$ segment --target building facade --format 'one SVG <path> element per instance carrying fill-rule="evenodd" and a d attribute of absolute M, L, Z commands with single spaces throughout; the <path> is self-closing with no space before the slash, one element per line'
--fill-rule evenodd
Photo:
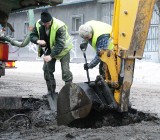
<path fill-rule="evenodd" d="M 74 60 L 78 61 L 84 58 L 80 50 L 79 46 L 82 40 L 79 36 L 78 33 L 78 29 L 80 25 L 90 20 L 98 20 L 103 21 L 107 23 L 112 24 L 113 10 L 113 0 L 64 0 L 63 4 L 51 7 L 46 7 L 51 14 L 55 17 L 65 22 L 68 27 L 69 32 L 73 39 L 74 48 L 71 52 L 71 60 L 74 61 Z M 155 6 L 149 31 L 144 54 L 144 60 L 156 62 L 159 62 L 159 47 L 158 43 L 159 29 L 159 21 L 158 10 L 156 10 L 156 6 Z M 9 30 L 8 33 L 9 34 L 16 39 L 22 41 L 28 33 L 28 24 L 27 11 L 21 11 L 23 12 L 14 13 L 10 14 L 9 22 L 12 24 L 15 30 L 15 33 L 11 34 Z M 13 57 L 18 60 L 35 60 L 39 59 L 37 56 L 37 46 L 31 43 L 27 46 L 27 47 L 19 49 L 17 47 L 11 46 L 10 49 L 10 57 L 13 58 Z M 88 59 L 92 59 L 95 55 L 95 53 L 90 46 L 87 49 L 87 55 Z M 36 8 L 38 9 L 34 9 L 35 16 L 35 20 L 39 20 L 42 9 L 40 8 Z"/>

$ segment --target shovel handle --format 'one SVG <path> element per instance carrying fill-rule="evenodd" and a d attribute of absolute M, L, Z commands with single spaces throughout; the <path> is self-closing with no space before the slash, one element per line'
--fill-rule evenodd
<path fill-rule="evenodd" d="M 89 71 L 87 68 L 86 70 L 88 82 L 90 82 Z M 85 60 L 85 64 L 87 64 L 87 60 L 85 52 L 83 52 L 83 53 Z"/>

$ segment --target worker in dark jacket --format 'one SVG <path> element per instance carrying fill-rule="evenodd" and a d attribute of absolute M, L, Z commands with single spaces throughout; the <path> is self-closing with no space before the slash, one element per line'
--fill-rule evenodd
<path fill-rule="evenodd" d="M 62 75 L 63 82 L 64 80 L 66 84 L 70 82 L 72 82 L 73 77 L 69 67 L 70 57 L 70 50 L 72 49 L 73 45 L 70 37 L 67 30 L 67 26 L 61 21 L 51 16 L 49 12 L 48 14 L 48 11 L 43 11 L 41 14 L 41 19 L 37 21 L 35 26 L 33 30 L 30 35 L 30 41 L 38 45 L 39 45 L 38 55 L 41 57 L 44 53 L 44 63 L 43 67 L 44 73 L 44 78 L 46 81 L 47 86 L 48 90 L 48 94 L 53 93 L 55 93 L 56 86 L 56 82 L 54 77 L 55 67 L 56 60 L 60 60 L 61 63 Z"/>

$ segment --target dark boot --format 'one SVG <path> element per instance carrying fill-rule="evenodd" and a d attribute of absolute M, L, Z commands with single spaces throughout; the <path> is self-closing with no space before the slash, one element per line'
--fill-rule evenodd
<path fill-rule="evenodd" d="M 47 95 L 46 95 L 43 95 L 43 98 L 47 98 L 47 96 L 48 95 L 50 94 L 50 95 L 55 94 L 56 83 L 55 80 L 49 80 L 51 81 L 46 81 L 47 89 L 48 90 Z"/>
<path fill-rule="evenodd" d="M 52 94 L 51 95 L 53 99 L 53 100 L 57 101 L 58 95 L 59 94 L 55 91 L 56 87 L 56 83 L 55 80 L 49 80 L 51 81 L 46 81 L 48 90 L 48 94 Z"/>
<path fill-rule="evenodd" d="M 56 85 L 56 84 L 55 80 L 49 80 L 51 81 L 46 81 L 48 91 L 52 91 L 50 92 L 55 93 Z"/>

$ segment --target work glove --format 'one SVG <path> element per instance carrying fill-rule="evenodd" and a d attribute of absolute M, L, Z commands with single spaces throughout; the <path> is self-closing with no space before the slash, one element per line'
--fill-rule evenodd
<path fill-rule="evenodd" d="M 87 45 L 89 43 L 86 42 L 84 42 L 80 44 L 80 48 L 82 51 L 86 51 Z"/>
<path fill-rule="evenodd" d="M 84 70 L 88 70 L 89 68 L 89 64 L 87 63 L 85 64 L 84 65 Z"/>

